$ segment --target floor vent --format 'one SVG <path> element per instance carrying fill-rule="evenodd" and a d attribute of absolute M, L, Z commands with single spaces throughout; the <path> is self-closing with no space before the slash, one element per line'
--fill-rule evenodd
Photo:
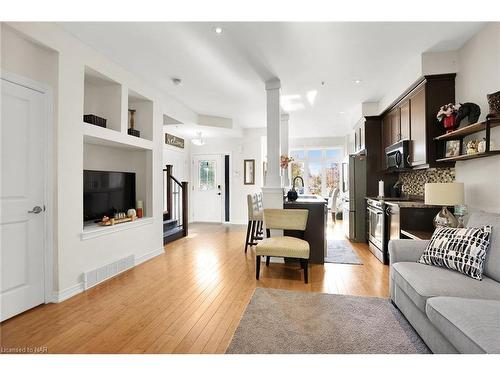
<path fill-rule="evenodd" d="M 133 267 L 135 264 L 133 255 L 132 255 L 90 271 L 84 273 L 84 286 L 85 290 L 86 290 L 108 279 Z"/>

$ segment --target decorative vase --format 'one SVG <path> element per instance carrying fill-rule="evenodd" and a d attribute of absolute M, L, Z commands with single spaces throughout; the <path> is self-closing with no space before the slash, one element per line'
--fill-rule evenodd
<path fill-rule="evenodd" d="M 484 138 L 478 143 L 477 147 L 477 151 L 480 153 L 482 153 L 486 151 L 486 139 Z"/>
<path fill-rule="evenodd" d="M 294 188 L 292 188 L 292 189 L 288 191 L 287 196 L 288 201 L 293 202 L 297 200 L 298 198 L 298 194 Z"/>
<path fill-rule="evenodd" d="M 486 118 L 493 118 L 500 117 L 500 91 L 497 91 L 497 92 L 490 94 L 487 95 L 487 99 L 489 107 L 489 113 Z"/>
<path fill-rule="evenodd" d="M 455 216 L 452 213 L 448 211 L 447 207 L 443 206 L 441 210 L 435 217 L 433 221 L 434 227 L 437 228 L 444 227 L 457 228 L 459 223 Z"/>
<path fill-rule="evenodd" d="M 140 131 L 135 129 L 135 114 L 136 110 L 132 109 L 129 109 L 130 116 L 128 134 L 136 137 L 140 137 Z"/>

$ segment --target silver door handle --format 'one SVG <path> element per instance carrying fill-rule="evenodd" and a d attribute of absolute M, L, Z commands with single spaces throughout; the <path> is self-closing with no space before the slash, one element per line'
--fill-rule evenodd
<path fill-rule="evenodd" d="M 39 206 L 34 206 L 32 210 L 28 211 L 28 213 L 32 213 L 37 214 L 41 213 L 44 210 Z"/>

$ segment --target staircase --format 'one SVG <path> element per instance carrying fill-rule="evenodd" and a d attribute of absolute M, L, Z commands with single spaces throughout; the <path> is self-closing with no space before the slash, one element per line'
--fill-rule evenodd
<path fill-rule="evenodd" d="M 163 225 L 163 243 L 166 244 L 188 235 L 188 182 L 179 182 L 172 174 L 172 165 L 166 165 L 166 167 L 163 171 L 164 175 L 164 202 Z"/>

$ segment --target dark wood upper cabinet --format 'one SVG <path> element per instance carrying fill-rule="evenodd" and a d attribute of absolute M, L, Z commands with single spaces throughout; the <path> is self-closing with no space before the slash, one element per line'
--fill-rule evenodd
<path fill-rule="evenodd" d="M 427 164 L 426 155 L 426 146 L 425 101 L 425 86 L 421 86 L 414 95 L 410 97 L 411 108 L 410 119 L 411 138 L 410 147 L 410 157 L 412 166 L 417 166 Z"/>
<path fill-rule="evenodd" d="M 435 167 L 449 167 L 454 166 L 454 162 L 437 164 L 436 159 L 444 153 L 442 142 L 434 142 L 434 138 L 445 132 L 437 123 L 436 114 L 442 105 L 455 102 L 455 73 L 435 75 L 424 76 L 401 95 L 382 115 L 382 137 L 383 153 L 387 146 L 404 139 L 410 139 L 410 158 L 412 166 L 416 168 Z"/>
<path fill-rule="evenodd" d="M 399 136 L 400 134 L 400 140 L 409 140 L 410 138 L 410 102 L 411 101 L 407 100 L 400 107 L 400 131 Z"/>
<path fill-rule="evenodd" d="M 391 123 L 391 144 L 393 144 L 399 141 L 400 139 L 400 109 L 398 108 L 394 108 L 389 114 L 390 119 Z"/>
<path fill-rule="evenodd" d="M 384 156 L 383 161 L 384 159 L 384 164 L 383 162 L 382 166 L 384 170 L 386 168 L 385 161 L 385 149 L 392 144 L 392 137 L 391 122 L 391 118 L 388 116 L 384 116 L 382 120 L 382 130 L 381 145 L 382 143 L 381 151 Z"/>

